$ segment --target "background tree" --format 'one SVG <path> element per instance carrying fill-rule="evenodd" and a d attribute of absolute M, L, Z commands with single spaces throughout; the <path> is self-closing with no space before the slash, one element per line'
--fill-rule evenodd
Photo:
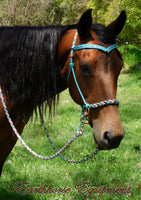
<path fill-rule="evenodd" d="M 106 25 L 108 24 L 114 19 L 118 16 L 121 10 L 125 10 L 127 15 L 127 19 L 126 24 L 123 31 L 122 32 L 119 37 L 122 41 L 131 43 L 141 45 L 141 14 L 140 10 L 141 6 L 141 1 L 139 0 L 110 0 L 106 1 L 102 0 L 99 1 L 95 0 L 90 0 L 88 6 L 88 8 L 92 8 L 94 10 L 93 13 L 94 17 L 96 22 L 104 23 Z"/>
<path fill-rule="evenodd" d="M 109 0 L 104 0 L 106 1 L 102 0 L 98 0 L 100 1 L 94 0 L 89 0 L 88 7 L 89 8 L 93 9 L 93 15 L 94 23 L 101 23 L 105 22 L 105 18 L 103 17 L 105 12 L 106 12 L 107 8 L 107 7 L 109 4 Z"/>
<path fill-rule="evenodd" d="M 107 8 L 107 12 L 105 12 L 105 16 L 104 14 L 106 20 L 105 21 L 107 25 L 111 18 L 116 17 L 121 10 L 125 10 L 127 14 L 127 19 L 125 27 L 120 37 L 123 41 L 128 41 L 126 42 L 140 44 L 141 38 L 141 14 L 140 10 L 141 6 L 141 1 L 139 0 L 133 0 L 135 1 L 129 0 L 112 0 Z"/>
<path fill-rule="evenodd" d="M 63 0 L 62 2 L 61 0 L 60 6 L 62 10 L 63 8 L 64 13 L 62 17 L 62 24 L 67 24 L 78 23 L 78 21 L 80 17 L 81 14 L 85 11 L 86 11 L 88 2 L 88 0 Z"/>
<path fill-rule="evenodd" d="M 45 25 L 61 23 L 63 12 L 61 8 L 58 0 L 33 0 L 35 1 L 29 0 L 2 0 L 0 3 L 0 24 L 3 25 Z"/>
<path fill-rule="evenodd" d="M 77 23 L 81 15 L 86 9 L 91 8 L 93 9 L 93 23 L 101 23 L 107 25 L 118 16 L 121 10 L 125 10 L 127 14 L 127 21 L 124 29 L 120 35 L 120 40 L 124 42 L 128 42 L 134 44 L 141 45 L 141 14 L 140 10 L 141 6 L 141 1 L 139 0 L 88 0 L 33 0 L 0 0 L 0 26 L 7 25 L 33 25 L 37 26 L 39 25 L 44 26 L 52 24 L 72 24 Z"/>

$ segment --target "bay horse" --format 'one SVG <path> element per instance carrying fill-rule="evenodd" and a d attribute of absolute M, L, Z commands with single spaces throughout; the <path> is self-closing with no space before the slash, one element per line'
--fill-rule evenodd
<path fill-rule="evenodd" d="M 76 39 L 76 44 L 80 45 L 84 44 L 89 45 L 95 45 L 106 48 L 111 45 L 115 44 L 116 36 L 120 33 L 124 26 L 126 19 L 126 15 L 125 10 L 121 12 L 117 19 L 106 27 L 100 24 L 92 24 L 91 10 L 88 10 L 83 13 L 78 23 L 79 24 L 65 26 L 59 25 L 44 27 L 23 27 L 19 26 L 13 27 L 0 27 L 0 83 L 9 114 L 12 119 L 15 126 L 20 134 L 21 134 L 30 117 L 32 116 L 33 112 L 39 109 L 43 112 L 44 108 L 44 102 L 50 105 L 55 104 L 55 97 L 64 90 L 69 87 L 69 91 L 72 98 L 79 105 L 83 106 L 83 101 L 76 85 L 72 73 L 69 73 L 70 69 L 70 56 L 71 48 L 76 32 L 78 33 Z M 93 103 L 116 98 L 117 80 L 123 65 L 122 59 L 119 52 L 115 47 L 109 54 L 99 49 L 84 48 L 73 51 L 74 70 L 77 81 L 86 102 Z M 124 135 L 124 129 L 119 118 L 117 105 L 110 105 L 94 110 L 90 108 L 89 115 L 89 124 L 93 128 L 94 140 L 98 149 L 104 150 L 118 147 Z M 7 119 L 1 101 L 0 103 L 0 173 L 1 175 L 3 165 L 7 157 L 16 143 L 17 139 L 12 130 Z M 69 75 L 69 79 L 67 84 L 68 73 Z"/>

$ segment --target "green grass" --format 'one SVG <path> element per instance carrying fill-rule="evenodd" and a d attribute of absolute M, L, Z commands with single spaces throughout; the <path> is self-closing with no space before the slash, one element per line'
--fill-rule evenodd
<path fill-rule="evenodd" d="M 141 129 L 141 70 L 137 70 L 132 68 L 122 72 L 119 78 L 118 85 L 117 99 L 120 101 L 119 114 L 126 131 L 126 135 L 118 149 L 107 151 L 102 151 L 95 157 L 87 162 L 79 164 L 70 164 L 58 158 L 48 161 L 41 160 L 34 157 L 18 142 L 5 163 L 2 176 L 0 182 L 0 200 L 61 200 L 72 199 L 79 200 L 98 199 L 98 194 L 94 193 L 89 198 L 86 188 L 81 195 L 74 185 L 79 182 L 90 182 L 91 185 L 88 184 L 88 188 L 99 188 L 105 186 L 108 188 L 117 188 L 121 187 L 128 188 L 131 186 L 131 192 L 127 194 L 102 194 L 100 199 L 105 200 L 111 200 L 115 199 L 122 200 L 137 200 L 141 199 Z M 79 106 L 74 103 L 69 95 L 67 90 L 60 95 L 60 99 L 56 114 L 51 120 L 46 115 L 46 124 L 51 138 L 58 149 L 62 147 L 75 133 L 79 124 L 79 118 L 81 110 Z M 43 129 L 40 124 L 40 120 L 36 118 L 35 123 L 29 122 L 22 135 L 23 138 L 31 148 L 40 154 L 48 156 L 54 153 L 47 140 Z M 95 146 L 92 134 L 92 129 L 89 127 L 85 127 L 86 135 L 77 139 L 65 152 L 63 155 L 68 158 L 75 159 L 83 158 L 94 151 L 96 147 Z M 28 188 L 34 187 L 35 188 L 43 186 L 47 184 L 46 188 L 52 184 L 52 188 L 63 188 L 70 189 L 69 193 L 64 192 L 58 194 L 54 193 L 38 194 L 40 193 L 20 195 L 18 193 L 14 188 L 14 184 L 20 181 L 31 183 L 25 187 Z"/>

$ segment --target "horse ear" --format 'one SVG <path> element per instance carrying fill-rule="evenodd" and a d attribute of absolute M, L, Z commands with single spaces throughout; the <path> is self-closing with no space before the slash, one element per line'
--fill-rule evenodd
<path fill-rule="evenodd" d="M 126 19 L 126 13 L 123 9 L 123 12 L 122 10 L 118 18 L 110 24 L 107 26 L 115 35 L 118 35 L 120 33 L 124 26 Z"/>
<path fill-rule="evenodd" d="M 81 41 L 84 41 L 91 37 L 90 31 L 92 27 L 92 17 L 91 15 L 92 9 L 90 9 L 88 10 L 82 14 L 82 15 L 79 21 L 77 28 L 79 36 Z"/>

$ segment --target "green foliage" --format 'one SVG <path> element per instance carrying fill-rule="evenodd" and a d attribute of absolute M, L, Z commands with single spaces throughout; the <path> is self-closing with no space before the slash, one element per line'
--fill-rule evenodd
<path fill-rule="evenodd" d="M 81 14 L 85 11 L 86 11 L 87 7 L 86 9 L 87 4 L 87 0 L 63 0 L 60 5 L 61 9 L 65 10 L 64 11 L 62 19 L 62 24 L 69 24 L 78 23 L 78 19 L 79 20 Z"/>
<path fill-rule="evenodd" d="M 106 11 L 106 9 L 109 4 L 109 0 L 104 0 L 106 1 L 102 0 L 98 0 L 100 1 L 94 0 L 90 0 L 88 4 L 88 8 L 89 8 L 93 9 L 93 15 L 94 23 L 104 23 L 105 21 L 103 17 L 103 16 Z"/>
<path fill-rule="evenodd" d="M 43 25 L 58 24 L 72 24 L 77 23 L 82 13 L 88 8 L 93 8 L 93 15 L 94 23 L 102 23 L 107 25 L 117 18 L 121 10 L 125 10 L 127 14 L 127 21 L 125 26 L 122 32 L 118 38 L 123 42 L 127 42 L 131 44 L 135 44 L 140 45 L 141 43 L 141 11 L 140 13 L 141 1 L 139 0 L 88 0 L 90 1 L 84 0 L 33 0 L 35 1 L 29 0 L 0 0 L 0 25 L 33 25 L 37 26 L 40 25 L 45 26 Z"/>
<path fill-rule="evenodd" d="M 60 1 L 58 0 L 54 1 L 54 0 L 49 1 L 47 0 L 33 0 L 35 1 L 27 0 L 23 0 L 25 1 L 19 0 L 3 0 L 0 4 L 0 24 L 3 25 L 45 25 L 61 23 L 62 15 L 63 13 L 60 7 Z"/>
<path fill-rule="evenodd" d="M 0 24 L 3 25 L 43 25 L 58 24 L 62 23 L 63 24 L 70 24 L 77 23 L 80 16 L 86 9 L 87 1 L 85 0 L 78 1 L 76 0 L 62 0 L 64 1 L 58 0 L 49 0 L 51 1 L 45 0 L 34 0 L 36 1 L 28 0 L 23 1 L 21 0 L 2 0 L 0 3 Z"/>
<path fill-rule="evenodd" d="M 140 21 L 141 17 L 140 7 L 141 5 L 140 0 L 134 0 L 136 1 L 128 0 L 113 0 L 109 6 L 105 15 L 108 22 L 110 20 L 112 16 L 118 16 L 118 12 L 119 14 L 121 10 L 125 10 L 127 14 L 127 19 L 125 27 L 121 35 L 120 34 L 120 39 L 124 40 L 122 41 L 127 41 L 130 43 L 134 43 L 139 44 L 141 41 L 141 19 Z"/>
<path fill-rule="evenodd" d="M 94 0 L 90 0 L 88 6 L 88 8 L 90 8 L 94 9 L 94 15 L 96 20 L 94 21 L 102 23 L 104 22 L 107 25 L 117 18 L 121 11 L 121 10 L 125 10 L 127 15 L 127 19 L 126 24 L 122 32 L 119 37 L 122 42 L 127 42 L 131 44 L 134 44 L 141 45 L 141 14 L 140 10 L 141 6 L 141 1 L 139 0 L 107 0 L 109 1 L 102 0 L 98 1 Z"/>
<path fill-rule="evenodd" d="M 135 1 L 130 0 L 129 1 L 125 1 L 125 10 L 127 10 L 127 23 L 123 33 L 123 36 L 126 35 L 126 40 L 130 42 L 131 43 L 135 43 L 139 45 L 141 45 L 141 10 L 140 12 L 141 5 L 141 1 L 139 0 L 133 0 Z"/>
<path fill-rule="evenodd" d="M 122 45 L 119 49 L 121 53 L 123 56 L 122 55 L 124 62 L 124 64 L 125 68 L 134 67 L 139 64 L 140 66 L 141 64 L 141 49 L 140 49 L 133 45 Z"/>

